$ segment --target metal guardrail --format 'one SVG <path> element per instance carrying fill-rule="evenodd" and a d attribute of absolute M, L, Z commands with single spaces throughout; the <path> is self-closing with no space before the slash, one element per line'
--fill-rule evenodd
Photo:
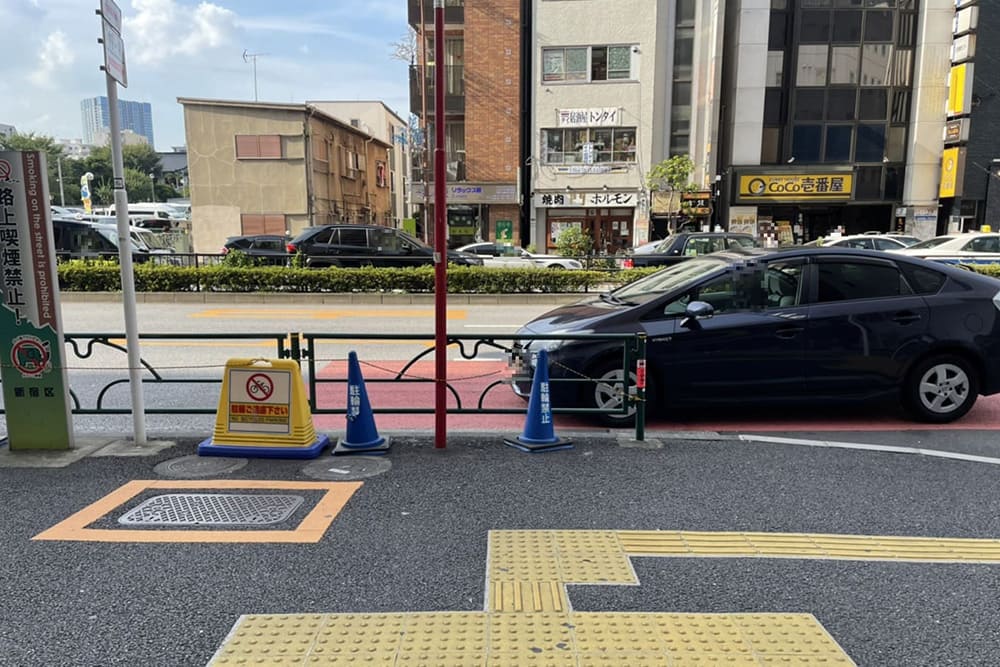
<path fill-rule="evenodd" d="M 348 377 L 328 377 L 321 375 L 322 365 L 346 360 L 346 356 L 322 357 L 319 346 L 326 344 L 344 344 L 360 340 L 371 342 L 388 341 L 433 342 L 434 334 L 312 333 L 148 333 L 139 335 L 140 342 L 169 341 L 231 341 L 235 343 L 250 341 L 273 341 L 276 358 L 297 360 L 304 370 L 310 410 L 314 414 L 346 414 L 346 400 L 344 407 L 332 407 L 319 404 L 319 386 L 329 384 L 347 384 Z M 509 360 L 516 354 L 514 341 L 555 340 L 619 343 L 621 349 L 622 369 L 645 368 L 646 339 L 644 334 L 520 335 L 516 337 L 509 334 L 448 336 L 448 347 L 456 347 L 464 360 L 474 360 L 484 351 L 502 351 Z M 174 366 L 157 368 L 143 357 L 144 385 L 221 385 L 225 364 Z M 131 408 L 107 407 L 108 395 L 114 388 L 128 383 L 128 365 L 107 369 L 75 367 L 67 360 L 67 370 L 109 370 L 124 376 L 107 382 L 98 389 L 92 402 L 84 403 L 69 378 L 73 415 L 116 415 L 131 414 Z M 639 385 L 633 394 L 626 389 L 622 395 L 621 407 L 617 410 L 574 407 L 553 407 L 552 413 L 560 414 L 628 416 L 633 404 L 635 408 L 635 438 L 643 441 L 645 429 L 645 388 Z M 81 360 L 90 359 L 98 348 L 127 353 L 124 333 L 69 333 L 64 336 L 68 353 Z M 447 414 L 524 414 L 527 409 L 486 407 L 487 396 L 498 387 L 513 382 L 513 377 L 500 378 L 490 383 L 481 391 L 471 407 L 466 405 L 453 383 L 483 376 L 472 376 L 464 378 L 450 378 L 447 386 L 456 406 L 447 409 Z M 389 383 L 435 383 L 434 377 L 423 377 L 413 372 L 414 365 L 434 353 L 434 347 L 428 347 L 412 357 L 398 370 L 387 369 L 375 363 L 361 361 L 363 365 L 390 371 L 390 377 L 366 377 L 366 384 Z M 151 415 L 215 414 L 217 409 L 206 407 L 166 407 L 147 404 L 144 413 Z M 434 408 L 396 407 L 373 407 L 373 413 L 396 414 L 435 414 Z M 582 372 L 562 366 L 571 377 L 550 377 L 550 384 L 597 382 Z M 219 368 L 218 378 L 176 376 L 166 371 L 190 371 L 196 369 Z"/>

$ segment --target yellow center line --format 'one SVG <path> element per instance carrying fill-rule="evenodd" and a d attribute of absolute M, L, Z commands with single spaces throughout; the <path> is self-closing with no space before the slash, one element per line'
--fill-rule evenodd
<path fill-rule="evenodd" d="M 205 310 L 189 314 L 188 317 L 197 318 L 254 319 L 300 318 L 305 319 L 371 318 L 377 319 L 394 318 L 432 318 L 435 313 L 433 309 L 317 309 L 297 308 L 293 309 L 220 308 Z M 447 319 L 458 320 L 467 319 L 467 311 L 463 309 L 448 309 Z"/>

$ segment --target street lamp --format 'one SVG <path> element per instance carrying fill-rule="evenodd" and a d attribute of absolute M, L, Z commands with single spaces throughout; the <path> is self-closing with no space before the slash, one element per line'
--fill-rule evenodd
<path fill-rule="evenodd" d="M 151 173 L 149 174 L 151 185 L 151 202 L 156 203 L 155 188 L 155 173 Z"/>

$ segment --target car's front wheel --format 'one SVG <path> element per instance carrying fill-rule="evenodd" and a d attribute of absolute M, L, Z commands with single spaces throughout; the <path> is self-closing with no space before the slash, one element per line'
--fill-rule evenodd
<path fill-rule="evenodd" d="M 972 365 L 961 356 L 950 354 L 943 354 L 928 358 L 918 363 L 909 374 L 903 388 L 904 406 L 917 420 L 934 423 L 945 423 L 953 421 L 965 415 L 971 408 L 977 399 L 979 391 L 978 373 Z"/>
<path fill-rule="evenodd" d="M 629 427 L 635 424 L 637 387 L 635 371 L 628 372 L 628 384 L 627 389 L 624 380 L 624 372 L 620 362 L 606 362 L 596 367 L 588 376 L 591 380 L 582 384 L 586 389 L 585 406 L 598 409 L 616 411 L 597 415 L 598 419 L 606 425 L 614 427 Z M 647 382 L 646 393 L 647 413 L 653 397 L 653 387 Z M 627 402 L 627 412 L 621 412 L 623 402 Z"/>

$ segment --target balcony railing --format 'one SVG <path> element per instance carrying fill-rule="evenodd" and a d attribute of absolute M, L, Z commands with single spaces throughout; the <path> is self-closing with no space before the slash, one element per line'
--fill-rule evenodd
<path fill-rule="evenodd" d="M 445 24 L 456 25 L 464 24 L 464 0 L 445 0 Z M 416 26 L 420 25 L 420 0 L 409 0 L 408 5 L 408 22 L 410 26 Z M 433 24 L 434 20 L 434 5 L 433 0 L 424 0 L 423 17 L 425 24 Z"/>
<path fill-rule="evenodd" d="M 445 113 L 450 114 L 465 114 L 465 96 L 463 66 L 457 65 L 445 66 L 444 76 L 445 94 Z M 421 91 L 420 80 L 421 65 L 411 65 L 410 70 L 410 90 L 411 112 L 418 115 L 422 113 L 421 95 L 425 92 L 427 96 L 426 109 L 429 114 L 435 110 L 435 87 L 434 83 L 435 71 L 435 66 L 431 65 L 427 67 L 427 75 L 425 91 Z"/>

